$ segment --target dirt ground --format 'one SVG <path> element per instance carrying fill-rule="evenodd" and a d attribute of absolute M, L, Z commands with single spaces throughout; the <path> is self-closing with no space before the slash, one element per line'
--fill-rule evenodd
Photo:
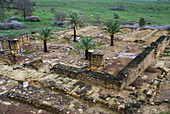
<path fill-rule="evenodd" d="M 35 108 L 30 106 L 30 105 L 23 104 L 18 102 L 9 100 L 10 102 L 14 102 L 12 104 L 8 105 L 0 103 L 0 113 L 3 114 L 38 114 L 36 113 L 41 114 L 50 114 L 50 113 L 44 110 L 38 109 Z"/>

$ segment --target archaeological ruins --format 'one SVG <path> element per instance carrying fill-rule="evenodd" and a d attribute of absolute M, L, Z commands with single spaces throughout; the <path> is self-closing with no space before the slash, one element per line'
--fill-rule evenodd
<path fill-rule="evenodd" d="M 135 114 L 144 111 L 144 108 L 169 103 L 170 99 L 169 94 L 164 95 L 164 97 L 160 96 L 168 89 L 170 78 L 169 70 L 170 68 L 170 60 L 169 56 L 170 44 L 170 36 L 168 31 L 163 31 L 148 29 L 141 30 L 134 28 L 124 28 L 122 33 L 115 34 L 115 46 L 111 47 L 109 45 L 110 42 L 108 34 L 102 33 L 102 27 L 90 26 L 77 30 L 77 37 L 79 40 L 82 35 L 94 36 L 97 40 L 98 45 L 97 49 L 89 50 L 88 55 L 88 60 L 84 60 L 84 53 L 81 49 L 76 49 L 74 44 L 71 39 L 73 38 L 73 31 L 68 30 L 55 32 L 53 35 L 58 37 L 57 41 L 53 40 L 47 44 L 49 52 L 45 53 L 43 51 L 42 41 L 34 42 L 35 38 L 35 34 L 24 34 L 17 37 L 5 38 L 0 38 L 0 86 L 3 86 L 5 89 L 0 88 L 0 94 L 9 101 L 14 101 L 47 111 L 47 112 L 72 114 L 81 113 L 118 113 L 133 113 Z M 1 101 L 2 103 L 6 101 Z"/>

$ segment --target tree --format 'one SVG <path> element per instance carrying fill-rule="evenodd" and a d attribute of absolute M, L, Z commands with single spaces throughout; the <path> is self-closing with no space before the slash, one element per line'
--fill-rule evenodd
<path fill-rule="evenodd" d="M 80 14 L 75 11 L 71 11 L 73 12 L 69 15 L 69 19 L 67 24 L 65 25 L 72 25 L 74 30 L 74 40 L 72 41 L 76 42 L 76 27 L 79 23 L 80 24 L 84 26 L 85 25 L 83 21 L 82 20 L 81 16 L 79 15 Z"/>
<path fill-rule="evenodd" d="M 143 17 L 141 17 L 139 23 L 140 28 L 141 27 L 147 24 L 146 23 L 146 22 Z"/>
<path fill-rule="evenodd" d="M 118 21 L 112 22 L 114 21 L 109 20 L 111 21 L 108 21 L 106 24 L 106 28 L 105 26 L 104 31 L 110 34 L 111 38 L 111 45 L 109 46 L 114 46 L 114 42 L 113 44 L 114 40 L 114 34 L 118 33 L 119 32 L 123 33 L 123 32 L 119 30 L 122 29 L 119 24 Z"/>
<path fill-rule="evenodd" d="M 15 8 L 19 10 L 22 14 L 24 18 L 24 20 L 27 16 L 31 16 L 31 15 L 34 9 L 33 8 L 33 3 L 29 0 L 16 0 L 13 5 L 14 7 Z"/>
<path fill-rule="evenodd" d="M 42 28 L 42 26 L 39 32 L 39 35 L 35 37 L 39 38 L 34 41 L 38 40 L 42 40 L 44 43 L 44 52 L 47 52 L 47 41 L 50 41 L 52 39 L 57 39 L 53 37 L 52 36 L 52 32 L 50 28 Z"/>
<path fill-rule="evenodd" d="M 93 37 L 89 36 L 90 37 L 86 36 L 82 36 L 82 37 L 77 44 L 77 48 L 83 49 L 85 52 L 85 59 L 88 60 L 88 50 L 91 49 L 96 46 L 95 44 L 96 40 L 93 40 Z"/>

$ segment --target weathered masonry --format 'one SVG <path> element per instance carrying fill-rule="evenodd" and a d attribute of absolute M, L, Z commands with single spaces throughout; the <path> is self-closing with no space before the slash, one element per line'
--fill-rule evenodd
<path fill-rule="evenodd" d="M 100 85 L 101 86 L 109 88 L 113 88 L 115 89 L 122 90 L 125 86 L 130 84 L 134 81 L 135 81 L 138 76 L 159 57 L 160 54 L 170 42 L 170 36 L 166 37 L 167 36 L 161 36 L 156 42 L 152 42 L 151 46 L 147 48 L 134 59 L 125 67 L 115 76 L 108 74 L 104 74 L 99 72 L 95 72 L 90 70 L 81 69 L 69 66 L 66 66 L 61 64 L 57 64 L 50 70 L 58 74 L 66 75 L 66 76 L 77 79 Z"/>
<path fill-rule="evenodd" d="M 31 44 L 30 39 L 32 36 L 29 34 L 24 34 L 16 37 L 6 38 L 7 39 L 3 38 L 0 40 L 1 44 L 0 42 L 1 46 L 0 47 L 1 49 L 0 50 L 3 50 L 1 51 L 5 50 L 12 49 L 12 53 L 15 53 L 14 50 L 15 49 L 20 51 L 20 49 L 17 49 L 21 47 L 19 46 L 26 45 L 30 45 Z"/>
<path fill-rule="evenodd" d="M 60 64 L 56 64 L 51 70 L 53 72 L 58 74 L 65 75 L 71 78 L 75 78 L 76 79 L 85 81 L 101 85 L 102 86 L 110 88 L 118 88 L 117 86 L 119 83 L 118 78 L 113 76 L 109 74 L 104 74 L 102 73 L 89 70 L 83 69 L 78 68 L 64 65 Z"/>
<path fill-rule="evenodd" d="M 134 59 L 125 67 L 117 74 L 117 78 L 118 76 L 119 78 L 120 83 L 123 83 L 119 85 L 121 85 L 120 89 L 123 89 L 124 86 L 122 85 L 128 85 L 132 83 L 134 81 L 135 81 L 138 76 L 139 75 L 149 66 L 156 60 L 157 60 L 161 52 L 163 52 L 166 46 L 170 44 L 169 43 L 170 37 L 168 36 L 169 37 L 164 36 L 160 36 L 162 37 L 158 38 L 156 42 L 152 42 L 151 45 L 151 47 L 149 47 L 146 49 Z"/>
<path fill-rule="evenodd" d="M 21 35 L 17 37 L 13 37 L 4 39 L 2 38 L 0 41 L 0 60 L 7 62 L 9 64 L 15 64 L 17 60 L 16 57 L 17 54 L 21 52 L 20 46 L 21 47 L 23 45 L 29 45 L 31 44 L 30 39 L 32 36 L 29 34 L 24 34 L 22 35 Z"/>
<path fill-rule="evenodd" d="M 4 51 L 0 51 L 0 60 L 2 60 L 8 63 L 9 64 L 15 64 L 16 62 L 16 56 L 14 54 Z"/>

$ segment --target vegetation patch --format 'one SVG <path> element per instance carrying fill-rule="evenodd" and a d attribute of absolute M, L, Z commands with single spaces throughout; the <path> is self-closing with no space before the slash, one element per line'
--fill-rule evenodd
<path fill-rule="evenodd" d="M 159 30 L 157 31 L 151 35 L 152 37 L 159 32 L 161 32 L 161 30 Z"/>
<path fill-rule="evenodd" d="M 36 52 L 37 51 L 39 50 L 31 50 L 33 51 L 27 51 L 22 53 L 25 54 L 31 54 Z"/>

